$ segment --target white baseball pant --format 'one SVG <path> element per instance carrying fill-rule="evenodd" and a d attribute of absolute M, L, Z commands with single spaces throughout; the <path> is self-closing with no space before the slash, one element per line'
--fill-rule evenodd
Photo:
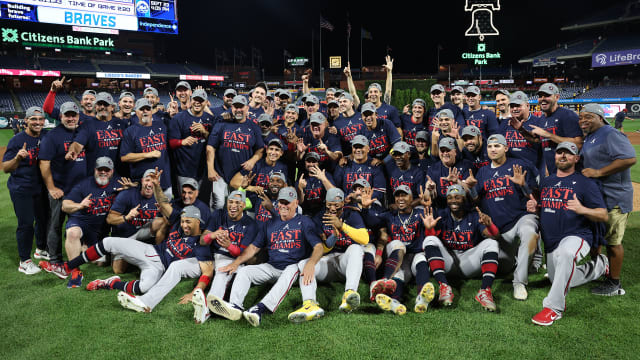
<path fill-rule="evenodd" d="M 508 269 L 508 273 L 515 266 L 513 273 L 513 283 L 528 284 L 528 269 L 537 245 L 539 223 L 535 214 L 526 214 L 520 218 L 510 230 L 502 234 L 499 242 L 500 250 L 498 258 L 499 264 L 501 269 Z M 515 241 L 517 237 L 519 242 Z"/>
<path fill-rule="evenodd" d="M 186 259 L 178 260 L 172 262 L 159 280 L 143 295 L 138 297 L 141 301 L 152 309 L 180 282 L 182 278 L 195 278 L 201 275 L 201 271 L 198 260 L 195 258 L 188 258 Z"/>
<path fill-rule="evenodd" d="M 445 273 L 464 278 L 471 278 L 480 276 L 482 274 L 481 263 L 484 253 L 489 252 L 498 252 L 499 248 L 497 240 L 491 239 L 486 239 L 482 241 L 476 246 L 467 250 L 452 250 L 445 247 L 439 238 L 435 236 L 427 236 L 423 243 L 423 249 L 427 246 L 437 246 L 440 250 L 445 266 Z"/>
<path fill-rule="evenodd" d="M 275 312 L 277 308 L 284 298 L 293 284 L 298 278 L 299 272 L 297 263 L 291 264 L 281 271 L 268 263 L 254 265 L 249 265 L 238 269 L 232 288 L 229 302 L 244 309 L 243 303 L 251 285 L 260 285 L 266 283 L 275 283 L 268 293 L 261 301 L 271 312 Z"/>
<path fill-rule="evenodd" d="M 226 291 L 227 286 L 233 277 L 233 275 L 229 275 L 228 273 L 224 272 L 215 271 L 214 277 L 208 295 L 214 295 L 222 299 Z M 214 268 L 217 269 L 231 264 L 234 260 L 233 258 L 226 255 L 216 253 L 214 256 Z M 240 267 L 244 267 L 241 264 Z"/>
<path fill-rule="evenodd" d="M 393 278 L 400 280 L 406 283 L 412 279 L 412 276 L 415 277 L 417 272 L 416 268 L 418 263 L 427 261 L 424 252 L 409 254 L 406 253 L 406 247 L 400 240 L 395 240 L 388 243 L 385 248 L 386 255 L 392 254 L 391 253 L 396 250 L 401 250 L 405 252 L 402 262 L 399 268 L 393 276 Z"/>
<path fill-rule="evenodd" d="M 139 282 L 140 291 L 144 293 L 148 291 L 163 275 L 165 269 L 160 257 L 153 246 L 133 239 L 113 237 L 108 237 L 103 239 L 102 243 L 106 251 L 113 255 L 120 255 L 120 258 L 137 267 L 141 270 Z"/>

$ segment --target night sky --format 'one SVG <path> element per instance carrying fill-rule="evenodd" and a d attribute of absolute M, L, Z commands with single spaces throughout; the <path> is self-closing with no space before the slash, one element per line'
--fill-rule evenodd
<path fill-rule="evenodd" d="M 421 2 L 429 7 L 426 11 L 420 11 L 413 2 L 386 2 L 384 6 L 372 7 L 373 2 L 351 1 L 334 1 L 320 2 L 292 0 L 201 2 L 178 0 L 180 36 L 163 35 L 167 42 L 187 51 L 170 54 L 170 60 L 179 61 L 190 60 L 213 65 L 213 48 L 224 49 L 231 58 L 234 46 L 250 56 L 251 46 L 262 50 L 265 72 L 269 74 L 280 74 L 283 66 L 283 50 L 287 49 L 294 56 L 312 57 L 311 33 L 313 29 L 316 41 L 313 50 L 318 58 L 319 13 L 334 26 L 333 32 L 322 30 L 323 56 L 340 55 L 345 59 L 347 54 L 346 31 L 347 15 L 352 27 L 350 55 L 353 68 L 360 67 L 360 26 L 371 32 L 374 40 L 363 40 L 363 57 L 365 66 L 382 65 L 388 46 L 395 61 L 395 73 L 434 73 L 437 67 L 437 47 L 441 45 L 440 64 L 461 63 L 460 54 L 473 45 L 463 34 L 471 23 L 471 14 L 464 12 L 464 0 L 432 2 Z M 524 56 L 585 35 L 574 31 L 560 31 L 560 27 L 576 20 L 588 17 L 602 10 L 602 1 L 589 0 L 577 1 L 538 0 L 534 2 L 503 1 L 500 10 L 494 13 L 494 25 L 500 32 L 499 36 L 490 38 L 492 50 L 501 51 L 504 64 L 515 63 Z"/>

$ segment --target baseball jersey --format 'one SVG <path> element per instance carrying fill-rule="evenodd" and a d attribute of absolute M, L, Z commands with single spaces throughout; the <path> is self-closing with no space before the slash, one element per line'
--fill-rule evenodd
<path fill-rule="evenodd" d="M 345 156 L 350 155 L 352 150 L 350 142 L 356 135 L 363 134 L 366 127 L 359 112 L 355 112 L 352 116 L 348 117 L 343 114 L 335 121 L 333 125 L 336 129 L 340 138 L 342 151 Z"/>
<path fill-rule="evenodd" d="M 424 208 L 420 206 L 413 208 L 410 214 L 399 213 L 397 210 L 391 211 L 378 212 L 373 208 L 364 210 L 363 213 L 368 218 L 367 223 L 375 223 L 377 218 L 381 226 L 387 228 L 388 238 L 388 242 L 396 240 L 400 241 L 405 245 L 407 253 L 417 253 L 422 251 L 422 246 L 424 238 L 424 226 L 420 215 L 424 215 Z"/>
<path fill-rule="evenodd" d="M 614 160 L 635 158 L 636 154 L 634 149 L 626 135 L 606 124 L 594 132 L 589 134 L 585 137 L 581 153 L 584 168 L 600 169 L 611 164 Z M 630 176 L 630 168 L 607 176 L 599 178 L 602 184 L 604 196 L 608 211 L 616 206 L 620 207 L 622 213 L 627 213 L 633 210 L 633 188 Z"/>
<path fill-rule="evenodd" d="M 450 182 L 447 178 L 449 175 L 450 169 L 440 161 L 438 161 L 431 166 L 427 172 L 427 176 L 431 178 L 436 183 L 436 195 L 437 193 L 436 201 L 437 207 L 442 208 L 446 207 L 446 192 L 448 187 L 456 183 Z M 457 168 L 459 173 L 459 179 L 461 180 L 466 179 L 469 175 L 469 170 L 475 166 L 467 160 L 457 160 L 453 167 Z"/>
<path fill-rule="evenodd" d="M 507 156 L 505 163 L 496 168 L 491 164 L 480 169 L 476 175 L 478 182 L 476 186 L 476 190 L 480 198 L 481 209 L 488 214 L 501 233 L 505 233 L 511 229 L 521 217 L 527 214 L 526 205 L 528 197 L 524 195 L 519 185 L 514 184 L 507 176 L 513 176 L 513 166 L 518 165 L 522 166 L 523 172 L 527 171 L 525 178 L 528 187 L 532 190 L 538 187 L 536 182 L 537 172 L 533 165 L 523 160 L 508 158 Z"/>
<path fill-rule="evenodd" d="M 135 232 L 158 216 L 160 212 L 156 204 L 157 202 L 153 195 L 149 198 L 143 197 L 140 191 L 140 187 L 128 189 L 117 194 L 110 210 L 116 211 L 126 217 L 129 211 L 139 205 L 138 214 L 134 218 L 127 220 L 122 224 L 118 225 L 113 228 L 114 233 L 121 237 L 128 237 L 134 234 Z"/>
<path fill-rule="evenodd" d="M 534 143 L 527 141 L 519 131 L 509 125 L 509 121 L 503 121 L 500 126 L 499 133 L 503 135 L 507 141 L 508 151 L 508 156 L 515 158 L 526 160 L 537 166 L 540 164 L 541 156 L 541 148 L 540 143 Z M 532 128 L 530 126 L 531 124 L 536 125 L 540 122 L 539 118 L 530 114 L 528 120 L 522 123 L 522 125 L 527 131 L 531 132 Z"/>
<path fill-rule="evenodd" d="M 380 106 L 376 111 L 378 122 L 382 119 L 390 121 L 396 128 L 400 128 L 402 124 L 400 118 L 398 114 L 398 109 L 393 106 L 382 102 Z"/>
<path fill-rule="evenodd" d="M 343 167 L 337 166 L 333 174 L 336 186 L 341 188 L 347 196 L 351 192 L 352 187 L 356 180 L 361 178 L 367 181 L 372 186 L 373 192 L 372 197 L 381 201 L 384 201 L 384 195 L 386 192 L 386 179 L 381 166 L 375 166 L 371 165 L 371 158 L 362 164 L 359 164 L 351 160 Z"/>
<path fill-rule="evenodd" d="M 340 217 L 339 218 L 346 224 L 356 229 L 362 229 L 366 227 L 359 212 L 349 209 L 344 209 Z M 338 252 L 343 253 L 351 244 L 358 244 L 348 236 L 341 230 L 339 229 L 335 245 L 330 252 Z M 334 227 L 323 223 L 323 217 L 327 210 L 318 213 L 313 219 L 318 229 L 321 229 L 326 238 L 334 234 Z"/>
<path fill-rule="evenodd" d="M 207 139 L 198 132 L 191 131 L 191 126 L 197 123 L 202 124 L 206 130 L 210 133 L 214 124 L 214 116 L 204 112 L 198 117 L 194 116 L 190 110 L 179 112 L 175 115 L 170 123 L 168 134 L 170 140 L 181 140 L 190 136 L 196 138 L 196 143 L 190 146 L 179 146 L 173 150 L 176 161 L 176 171 L 178 176 L 187 177 L 199 180 L 202 179 L 206 165 L 206 151 Z"/>
<path fill-rule="evenodd" d="M 487 145 L 484 140 L 479 153 L 473 153 L 469 151 L 466 147 L 460 152 L 462 159 L 465 159 L 473 163 L 474 173 L 475 173 L 481 168 L 490 164 L 491 162 L 488 156 L 487 149 Z"/>
<path fill-rule="evenodd" d="M 84 198 L 90 195 L 91 206 L 68 215 L 69 222 L 75 220 L 82 224 L 101 226 L 106 222 L 106 217 L 117 195 L 117 189 L 122 186 L 117 182 L 121 178 L 115 174 L 107 185 L 103 186 L 98 185 L 93 176 L 86 178 L 79 183 L 75 185 L 69 193 L 65 195 L 64 200 L 70 200 L 76 203 L 81 203 Z"/>
<path fill-rule="evenodd" d="M 304 127 L 302 137 L 304 144 L 308 146 L 307 152 L 316 152 L 320 156 L 319 167 L 332 169 L 335 162 L 331 161 L 326 153 L 318 148 L 320 144 L 320 139 L 315 138 L 312 133 L 310 127 Z M 335 134 L 331 134 L 326 128 L 324 135 L 321 140 L 331 152 L 341 152 L 342 150 L 339 137 Z"/>
<path fill-rule="evenodd" d="M 415 137 L 418 131 L 428 131 L 428 126 L 426 123 L 427 118 L 425 116 L 421 121 L 417 121 L 412 115 L 407 115 L 403 114 L 401 117 L 401 121 L 403 133 L 403 138 L 405 142 L 412 146 L 416 145 L 415 144 Z M 427 140 L 430 147 L 431 139 L 429 135 Z"/>
<path fill-rule="evenodd" d="M 466 125 L 465 117 L 459 107 L 447 102 L 446 102 L 439 108 L 431 107 L 425 112 L 425 116 L 428 120 L 428 131 L 431 132 L 434 130 L 433 122 L 438 112 L 445 109 L 448 109 L 452 111 L 455 117 L 455 120 L 458 124 L 460 129 L 464 128 Z"/>
<path fill-rule="evenodd" d="M 243 250 L 254 241 L 256 236 L 258 233 L 258 224 L 244 213 L 240 220 L 234 221 L 228 217 L 228 213 L 224 208 L 213 212 L 207 228 L 208 231 L 214 232 L 218 230 L 227 230 L 229 233 L 229 237 L 232 245 L 236 245 L 242 250 Z M 227 249 L 222 247 L 214 240 L 211 244 L 213 253 L 225 255 L 231 257 L 231 255 Z"/>
<path fill-rule="evenodd" d="M 131 153 L 148 153 L 154 151 L 160 151 L 161 155 L 159 158 L 155 158 L 145 159 L 137 162 L 129 163 L 131 175 L 132 178 L 137 180 L 142 178 L 144 173 L 148 169 L 152 169 L 156 168 L 163 171 L 161 175 L 161 187 L 165 189 L 171 186 L 171 179 L 169 159 L 167 148 L 168 142 L 166 128 L 163 122 L 152 122 L 151 126 L 133 125 L 125 130 L 120 151 L 122 157 Z"/>
<path fill-rule="evenodd" d="M 264 147 L 263 141 L 260 128 L 253 122 L 248 120 L 242 123 L 232 122 L 221 122 L 216 124 L 208 139 L 208 144 L 215 148 L 217 152 L 215 160 L 216 171 L 224 178 L 225 182 L 229 183 L 233 177 L 241 168 L 241 164 L 245 162 L 251 158 L 255 152 Z"/>
<path fill-rule="evenodd" d="M 391 195 L 399 185 L 406 185 L 411 189 L 413 197 L 417 197 L 420 192 L 420 187 L 424 187 L 425 181 L 425 175 L 423 171 L 416 166 L 410 165 L 408 169 L 404 170 L 400 169 L 396 164 L 394 160 L 385 164 L 387 174 L 389 178 L 388 190 Z"/>
<path fill-rule="evenodd" d="M 369 139 L 369 156 L 381 159 L 386 157 L 391 149 L 392 145 L 401 140 L 400 136 L 397 130 L 390 121 L 383 119 L 378 119 L 376 128 L 370 130 L 365 127 L 362 134 Z"/>
<path fill-rule="evenodd" d="M 469 126 L 473 125 L 480 129 L 483 138 L 487 139 L 489 136 L 498 132 L 498 124 L 495 113 L 493 111 L 486 109 L 470 110 L 466 119 L 466 125 Z"/>
<path fill-rule="evenodd" d="M 289 265 L 294 264 L 309 256 L 313 247 L 322 242 L 318 235 L 320 231 L 311 219 L 304 215 L 296 214 L 293 218 L 287 221 L 283 221 L 280 217 L 276 217 L 267 223 L 262 225 L 260 231 L 253 244 L 259 248 L 267 248 L 268 258 L 268 263 L 278 269 L 282 270 Z"/>
<path fill-rule="evenodd" d="M 558 177 L 555 173 L 541 180 L 540 205 L 540 229 L 546 252 L 552 252 L 558 245 L 562 239 L 568 236 L 577 236 L 593 245 L 593 223 L 585 217 L 567 209 L 567 201 L 573 199 L 574 193 L 582 205 L 588 208 L 606 208 L 602 194 L 596 182 L 578 173 L 574 173 L 565 177 Z"/>
<path fill-rule="evenodd" d="M 551 133 L 561 137 L 567 137 L 571 138 L 576 137 L 582 137 L 583 133 L 578 123 L 578 115 L 574 112 L 568 109 L 559 106 L 554 113 L 548 116 L 538 119 L 537 124 L 533 124 Z M 555 151 L 557 144 L 546 138 L 541 138 L 541 144 L 545 164 L 550 175 L 556 173 L 555 158 Z"/>
<path fill-rule="evenodd" d="M 436 235 L 442 241 L 443 245 L 449 249 L 456 250 L 467 250 L 472 248 L 484 240 L 483 233 L 486 227 L 479 223 L 479 215 L 476 211 L 467 212 L 461 219 L 456 220 L 451 213 L 450 207 L 438 210 L 434 216 L 436 218 L 441 217 L 435 227 Z"/>
<path fill-rule="evenodd" d="M 21 160 L 17 167 L 11 174 L 7 182 L 8 189 L 11 191 L 22 192 L 41 192 L 42 182 L 38 163 L 41 141 L 45 133 L 41 132 L 39 137 L 32 137 L 24 131 L 17 134 L 10 139 L 3 157 L 3 162 L 12 160 L 23 147 L 25 143 L 28 156 Z"/>

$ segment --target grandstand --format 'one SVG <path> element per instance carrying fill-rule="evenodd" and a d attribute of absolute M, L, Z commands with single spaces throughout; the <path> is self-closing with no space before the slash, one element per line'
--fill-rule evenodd
<path fill-rule="evenodd" d="M 635 97 L 640 96 L 640 85 L 613 85 L 611 86 L 603 86 L 597 87 L 586 92 L 576 97 L 576 98 L 580 99 L 597 98 L 612 98 L 631 97 Z"/>
<path fill-rule="evenodd" d="M 85 73 L 95 73 L 99 69 L 95 66 L 89 61 L 84 60 L 72 59 L 48 58 L 39 58 L 38 61 L 40 65 L 39 68 L 45 70 L 57 70 L 66 73 L 74 74 L 76 73 L 80 74 Z M 0 63 L 4 61 L 0 60 Z"/>
<path fill-rule="evenodd" d="M 12 98 L 10 93 L 6 92 L 0 92 L 0 112 L 13 112 L 16 110 L 15 109 Z"/>
<path fill-rule="evenodd" d="M 21 105 L 25 110 L 32 106 L 42 106 L 47 96 L 48 92 L 18 92 L 16 94 L 18 98 Z M 61 92 L 56 95 L 55 104 L 56 107 L 60 107 L 63 103 L 69 101 L 73 101 L 73 99 L 70 95 Z"/>

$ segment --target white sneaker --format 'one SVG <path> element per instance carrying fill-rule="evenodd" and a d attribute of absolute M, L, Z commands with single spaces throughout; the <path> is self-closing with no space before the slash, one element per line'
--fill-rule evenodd
<path fill-rule="evenodd" d="M 210 317 L 210 313 L 207 304 L 206 299 L 203 293 L 202 289 L 196 289 L 193 295 L 192 299 L 192 303 L 194 310 L 194 320 L 196 324 L 203 324 Z"/>
<path fill-rule="evenodd" d="M 23 262 L 20 262 L 18 270 L 23 273 L 27 275 L 32 275 L 37 273 L 41 271 L 41 269 L 36 265 L 35 265 L 31 259 L 29 259 Z"/>
<path fill-rule="evenodd" d="M 513 295 L 516 300 L 520 300 L 522 301 L 527 300 L 528 296 L 528 293 L 524 284 L 520 283 L 514 283 L 513 286 L 514 290 L 513 291 Z"/>
<path fill-rule="evenodd" d="M 120 291 L 117 295 L 118 300 L 121 305 L 125 308 L 138 312 L 150 313 L 151 309 L 138 298 L 123 291 Z"/>
<path fill-rule="evenodd" d="M 33 256 L 36 259 L 40 259 L 49 261 L 50 260 L 50 256 L 46 250 L 41 250 L 37 248 L 36 249 Z"/>

